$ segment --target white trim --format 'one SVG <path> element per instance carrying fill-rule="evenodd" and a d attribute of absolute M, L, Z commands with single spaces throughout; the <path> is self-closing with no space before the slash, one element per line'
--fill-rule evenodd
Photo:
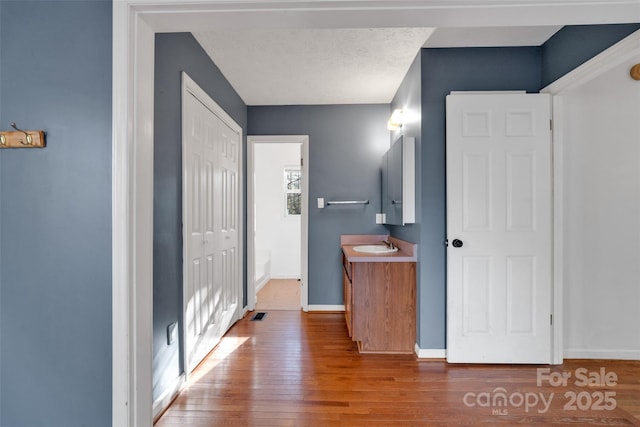
<path fill-rule="evenodd" d="M 153 126 L 154 92 L 153 68 L 154 60 L 154 31 L 127 2 L 115 1 L 113 5 L 113 91 L 112 112 L 113 116 L 112 139 L 112 256 L 113 260 L 112 323 L 112 426 L 143 426 L 152 424 L 152 299 L 153 209 Z"/>
<path fill-rule="evenodd" d="M 564 356 L 567 359 L 597 359 L 620 360 L 640 360 L 640 350 L 616 349 L 607 350 L 585 349 L 565 349 Z"/>
<path fill-rule="evenodd" d="M 343 312 L 346 310 L 345 309 L 344 305 L 308 305 L 308 311 L 311 312 Z"/>
<path fill-rule="evenodd" d="M 553 322 L 551 330 L 552 339 L 551 348 L 551 364 L 557 365 L 563 363 L 563 313 L 564 309 L 563 302 L 564 284 L 563 280 L 564 274 L 564 235 L 563 164 L 564 141 L 562 134 L 564 119 L 562 112 L 562 98 L 553 96 L 552 101 L 552 118 L 553 122 L 552 139 L 552 157 L 553 225 L 553 239 L 552 243 L 553 247 L 552 264 L 553 271 L 552 296 L 552 308 Z"/>
<path fill-rule="evenodd" d="M 130 384 L 134 376 L 131 372 L 129 358 L 133 353 L 130 348 L 130 337 L 132 326 L 131 316 L 135 309 L 131 301 L 130 257 L 134 254 L 131 247 L 131 234 L 130 177 L 129 168 L 132 163 L 129 140 L 132 140 L 129 129 L 129 97 L 128 82 L 131 78 L 128 58 L 130 54 L 129 37 L 130 26 L 127 22 L 130 13 L 125 3 L 113 2 L 113 68 L 112 83 L 113 87 L 112 104 L 112 244 L 112 426 L 129 426 L 134 404 L 129 406 L 130 392 L 136 389 Z"/>
<path fill-rule="evenodd" d="M 301 275 L 301 289 L 300 296 L 302 309 L 308 312 L 308 234 L 309 212 L 309 135 L 247 135 L 247 176 L 252 175 L 255 167 L 255 144 L 264 143 L 296 143 L 301 144 L 301 156 L 304 160 L 301 168 L 302 172 L 301 199 Z M 255 275 L 255 240 L 247 238 L 247 305 L 253 312 L 256 302 L 255 297 L 258 290 L 253 279 Z M 247 225 L 247 236 L 255 236 L 254 226 L 255 222 L 254 213 L 254 182 L 250 177 L 247 181 Z"/>
<path fill-rule="evenodd" d="M 262 280 L 256 283 L 255 290 L 256 294 L 268 283 L 271 278 L 267 275 L 265 275 Z"/>
<path fill-rule="evenodd" d="M 298 280 L 300 279 L 300 275 L 278 275 L 276 276 L 270 276 L 270 279 L 279 280 Z"/>
<path fill-rule="evenodd" d="M 154 420 L 162 413 L 175 398 L 182 390 L 186 385 L 186 376 L 183 372 L 179 377 L 175 379 L 172 385 L 166 389 L 164 393 L 153 402 L 153 406 L 152 413 Z"/>
<path fill-rule="evenodd" d="M 542 93 L 548 93 L 554 95 L 560 95 L 574 90 L 584 84 L 603 74 L 640 53 L 640 30 L 638 30 L 581 65 L 541 90 Z"/>
<path fill-rule="evenodd" d="M 563 107 L 563 95 L 570 93 L 581 86 L 640 53 L 640 29 L 612 46 L 544 88 L 541 92 L 553 95 L 553 190 L 554 208 L 553 219 L 554 223 L 553 244 L 554 281 L 553 286 L 553 307 L 554 319 L 552 331 L 553 336 L 552 351 L 552 364 L 561 364 L 564 357 L 569 357 L 567 351 L 562 351 L 564 340 L 563 334 L 564 254 L 564 206 L 563 191 L 564 161 L 563 156 L 565 140 L 564 133 L 564 123 L 566 119 Z M 581 349 L 577 354 L 583 354 Z"/>
<path fill-rule="evenodd" d="M 415 347 L 415 353 L 418 359 L 446 359 L 446 349 L 421 349 L 416 342 Z"/>

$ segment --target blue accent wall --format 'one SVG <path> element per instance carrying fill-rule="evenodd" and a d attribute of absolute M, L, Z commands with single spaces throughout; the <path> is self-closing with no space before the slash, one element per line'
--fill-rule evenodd
<path fill-rule="evenodd" d="M 634 32 L 640 29 L 640 22 L 631 24 L 587 25 L 565 26 L 544 43 L 542 50 L 542 83 L 541 87 L 545 87 L 551 83 Z"/>
<path fill-rule="evenodd" d="M 537 93 L 541 79 L 541 49 L 537 47 L 517 47 L 513 48 L 455 48 L 422 50 L 422 105 L 421 198 L 420 251 L 419 258 L 421 274 L 419 278 L 420 302 L 418 346 L 425 349 L 446 349 L 446 248 L 444 244 L 446 237 L 446 172 L 445 97 L 452 91 L 523 90 Z"/>
<path fill-rule="evenodd" d="M 371 105 L 278 106 L 258 107 L 248 107 L 249 135 L 279 135 L 296 134 L 309 135 L 309 284 L 309 304 L 316 305 L 324 304 L 333 305 L 343 303 L 340 234 L 386 234 L 387 230 L 383 226 L 375 224 L 375 214 L 381 212 L 380 166 L 383 154 L 389 147 L 389 132 L 385 127 L 390 113 L 388 104 Z M 328 200 L 352 200 L 369 199 L 371 204 L 354 206 L 329 206 L 318 210 L 316 200 L 319 196 Z"/>
<path fill-rule="evenodd" d="M 190 33 L 156 34 L 155 61 L 155 80 L 154 171 L 154 188 L 153 325 L 153 399 L 158 398 L 179 376 L 184 370 L 184 363 L 181 351 L 183 339 L 182 330 L 182 180 L 181 72 L 185 71 L 197 84 L 241 126 L 246 141 L 247 117 L 247 108 L 243 101 Z M 178 321 L 180 339 L 169 346 L 166 337 L 167 325 Z M 246 170 L 246 149 L 241 170 Z"/>
<path fill-rule="evenodd" d="M 111 135 L 112 5 L 110 1 L 0 1 L 0 67 L 0 129 L 7 130 L 12 120 L 25 129 L 46 131 L 47 148 L 41 149 L 5 149 L 0 152 L 0 221 L 2 265 L 0 276 L 0 350 L 1 426 L 110 426 L 112 369 L 111 314 Z"/>

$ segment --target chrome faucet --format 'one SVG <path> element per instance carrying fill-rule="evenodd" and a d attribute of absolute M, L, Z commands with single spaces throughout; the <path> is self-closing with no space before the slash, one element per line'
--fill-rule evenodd
<path fill-rule="evenodd" d="M 395 249 L 395 245 L 391 242 L 386 240 L 381 240 L 380 243 L 382 243 L 386 245 L 389 249 Z"/>

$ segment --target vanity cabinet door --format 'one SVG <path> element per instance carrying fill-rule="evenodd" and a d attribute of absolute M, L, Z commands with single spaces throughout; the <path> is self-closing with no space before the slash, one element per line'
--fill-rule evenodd
<path fill-rule="evenodd" d="M 346 272 L 343 272 L 343 287 L 344 295 L 345 317 L 348 331 L 350 338 L 352 335 L 352 284 L 347 275 Z"/>
<path fill-rule="evenodd" d="M 348 330 L 349 336 L 352 337 L 352 270 L 352 265 L 347 259 L 343 253 L 343 295 L 345 311 L 345 318 Z"/>

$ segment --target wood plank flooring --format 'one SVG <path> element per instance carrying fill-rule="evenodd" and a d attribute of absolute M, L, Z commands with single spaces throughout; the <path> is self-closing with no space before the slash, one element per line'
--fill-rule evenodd
<path fill-rule="evenodd" d="M 268 283 L 257 293 L 257 302 L 255 308 L 258 311 L 273 310 L 301 310 L 300 291 L 300 282 L 295 279 L 270 279 Z"/>
<path fill-rule="evenodd" d="M 299 311 L 271 311 L 262 322 L 249 322 L 251 313 L 233 327 L 220 344 L 192 374 L 189 385 L 156 423 L 156 427 L 195 426 L 415 426 L 509 425 L 570 426 L 593 425 L 620 426 L 640 425 L 640 403 L 640 362 L 584 360 L 569 360 L 564 365 L 548 367 L 552 373 L 572 373 L 565 386 L 552 387 L 546 379 L 541 386 L 537 385 L 537 369 L 546 366 L 510 365 L 450 365 L 443 361 L 419 361 L 410 355 L 360 355 L 348 337 L 343 313 L 306 313 Z M 580 386 L 575 384 L 577 369 L 584 368 L 589 373 L 599 372 L 602 367 L 618 376 L 615 386 Z M 605 391 L 616 393 L 609 406 L 616 405 L 613 410 L 571 410 L 570 397 L 574 392 L 579 406 L 591 408 Z M 502 391 L 507 397 L 506 406 L 499 406 L 500 400 L 493 400 Z M 552 402 L 545 412 L 541 398 Z M 534 395 L 538 400 L 534 406 Z"/>

